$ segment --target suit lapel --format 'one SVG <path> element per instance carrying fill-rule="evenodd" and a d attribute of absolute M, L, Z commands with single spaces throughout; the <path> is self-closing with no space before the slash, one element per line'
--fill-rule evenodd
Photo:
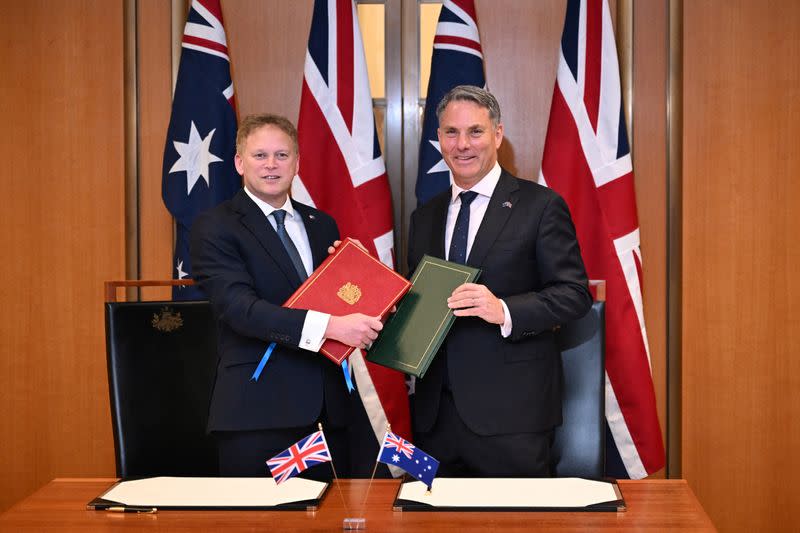
<path fill-rule="evenodd" d="M 432 256 L 445 259 L 445 234 L 447 217 L 449 205 L 452 195 L 452 191 L 449 187 L 445 193 L 443 193 L 431 200 L 431 221 L 442 221 L 439 223 L 431 223 L 431 227 L 435 229 L 431 233 L 431 241 L 428 247 L 429 252 Z"/>
<path fill-rule="evenodd" d="M 467 261 L 468 266 L 480 267 L 494 242 L 508 220 L 516 203 L 518 185 L 512 177 L 503 171 L 493 193 L 481 224 L 477 233 Z"/>
<path fill-rule="evenodd" d="M 237 194 L 234 200 L 235 209 L 241 214 L 241 221 L 247 230 L 251 232 L 267 254 L 277 263 L 280 269 L 285 275 L 291 286 L 298 287 L 301 282 L 297 273 L 279 237 L 264 214 L 242 189 Z"/>

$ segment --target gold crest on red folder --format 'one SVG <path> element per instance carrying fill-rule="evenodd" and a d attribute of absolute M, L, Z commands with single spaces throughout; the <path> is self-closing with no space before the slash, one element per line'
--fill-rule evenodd
<path fill-rule="evenodd" d="M 361 289 L 356 285 L 350 282 L 348 282 L 338 289 L 337 296 L 350 305 L 354 305 L 361 297 Z"/>

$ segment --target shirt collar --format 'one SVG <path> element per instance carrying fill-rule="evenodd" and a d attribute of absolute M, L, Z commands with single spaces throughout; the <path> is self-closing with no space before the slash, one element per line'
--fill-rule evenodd
<path fill-rule="evenodd" d="M 496 161 L 494 167 L 477 183 L 470 189 L 468 189 L 488 198 L 492 198 L 491 197 L 498 182 L 501 174 L 501 169 L 499 163 Z M 455 203 L 456 199 L 460 193 L 466 190 L 458 187 L 454 182 L 451 187 L 451 204 Z"/>
<path fill-rule="evenodd" d="M 264 214 L 267 218 L 274 211 L 278 209 L 282 209 L 287 212 L 288 216 L 293 218 L 295 212 L 290 198 L 288 195 L 285 202 L 280 208 L 276 208 L 265 202 L 250 192 L 246 186 L 244 188 L 245 193 L 249 196 Z"/>

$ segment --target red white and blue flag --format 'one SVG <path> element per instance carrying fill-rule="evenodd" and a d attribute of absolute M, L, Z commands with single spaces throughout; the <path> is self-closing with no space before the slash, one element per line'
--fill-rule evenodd
<path fill-rule="evenodd" d="M 183 34 L 181 56 L 164 152 L 162 176 L 162 195 L 164 204 L 176 220 L 176 237 L 173 270 L 173 279 L 191 278 L 191 265 L 188 248 L 188 241 L 191 225 L 199 213 L 233 196 L 241 186 L 241 179 L 235 169 L 234 162 L 237 123 L 234 105 L 234 94 L 220 0 L 193 0 Z M 175 287 L 173 299 L 201 299 L 205 297 L 198 287 Z"/>
<path fill-rule="evenodd" d="M 410 442 L 387 430 L 378 457 L 377 461 L 400 468 L 415 478 L 423 482 L 430 488 L 438 470 L 439 462 L 434 458 L 415 446 Z"/>
<path fill-rule="evenodd" d="M 661 429 L 658 421 L 642 302 L 642 268 L 632 162 L 624 118 L 618 61 L 609 8 L 606 0 L 568 0 L 559 63 L 543 156 L 540 181 L 560 193 L 570 207 L 589 278 L 606 280 L 606 417 L 614 445 L 626 472 L 606 472 L 617 477 L 643 478 L 662 468 L 665 460 Z"/>
<path fill-rule="evenodd" d="M 323 210 L 335 218 L 342 236 L 356 238 L 374 255 L 389 267 L 394 267 L 394 242 L 391 191 L 377 135 L 364 53 L 355 5 L 352 0 L 315 0 L 305 65 L 298 125 L 300 155 L 299 176 L 293 181 L 292 194 L 295 199 Z M 403 374 L 365 361 L 357 349 L 349 360 L 377 442 L 388 422 L 402 434 L 410 435 L 410 420 L 407 391 Z"/>
<path fill-rule="evenodd" d="M 430 77 L 428 85 L 419 153 L 418 174 L 416 185 L 416 194 L 418 205 L 422 205 L 436 195 L 450 187 L 452 181 L 449 169 L 443 160 L 437 136 L 438 120 L 436 113 L 436 107 L 444 95 L 453 88 L 459 85 L 474 85 L 482 88 L 486 85 L 482 53 L 475 9 L 473 0 L 445 0 L 442 5 L 434 38 Z"/>
<path fill-rule="evenodd" d="M 332 462 L 330 451 L 322 431 L 318 431 L 307 436 L 267 461 L 268 467 L 277 485 L 278 484 L 291 478 L 309 468 L 325 462 Z"/>

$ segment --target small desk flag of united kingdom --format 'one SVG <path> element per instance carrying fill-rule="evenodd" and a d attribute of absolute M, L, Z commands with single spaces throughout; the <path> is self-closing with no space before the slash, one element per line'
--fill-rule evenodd
<path fill-rule="evenodd" d="M 267 465 L 277 485 L 283 482 L 311 467 L 326 462 L 332 462 L 330 451 L 322 431 L 317 431 L 307 436 L 267 461 Z"/>

